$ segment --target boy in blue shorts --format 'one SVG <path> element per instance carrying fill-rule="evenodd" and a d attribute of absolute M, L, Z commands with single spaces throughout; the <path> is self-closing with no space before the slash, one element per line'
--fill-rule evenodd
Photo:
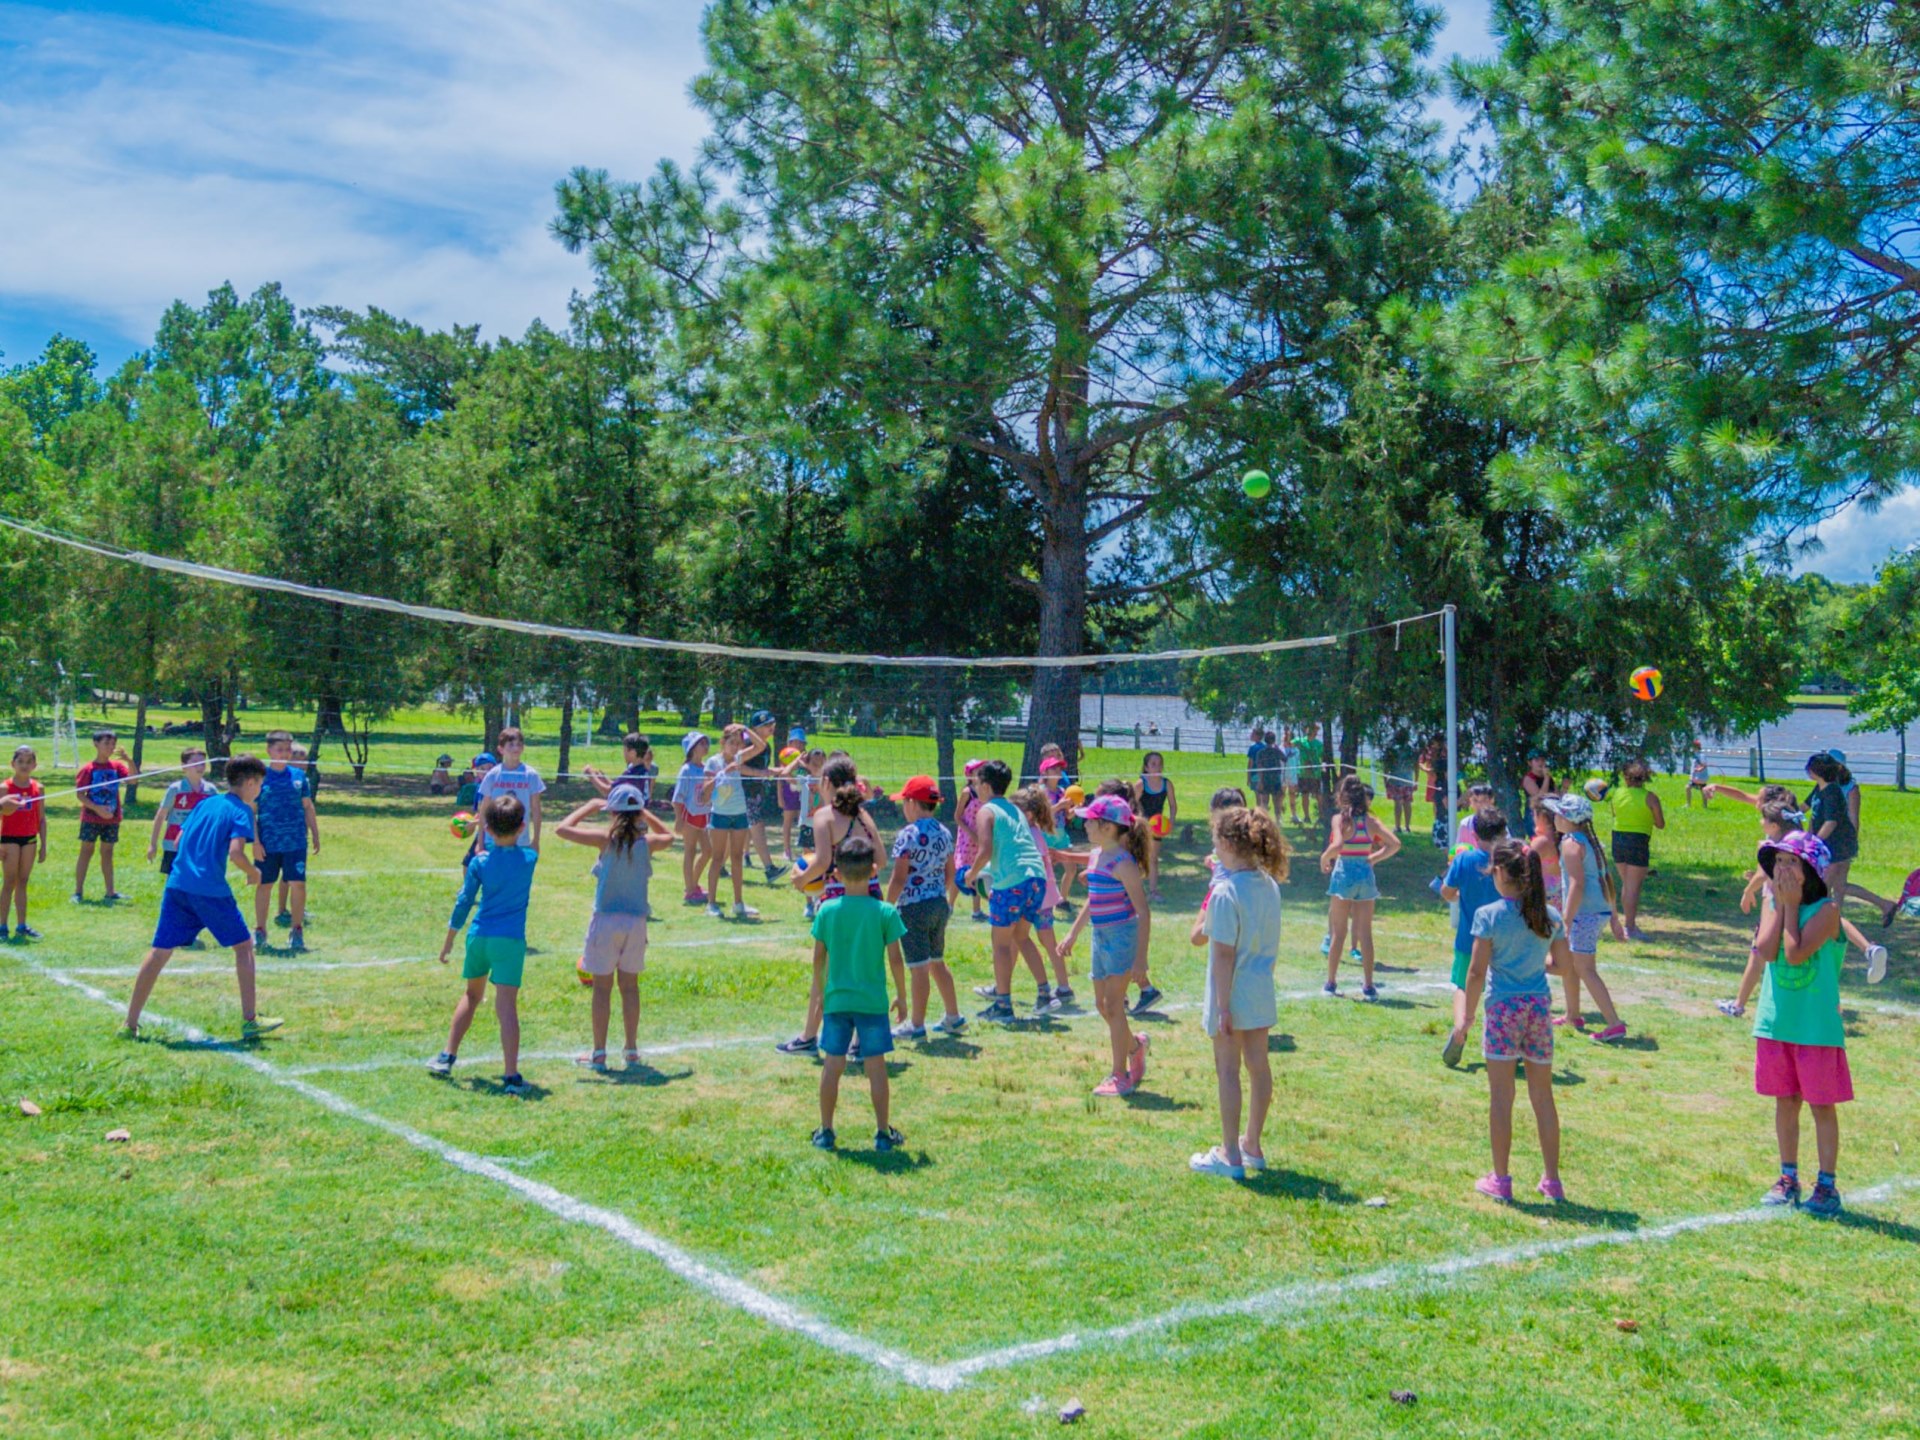
<path fill-rule="evenodd" d="M 1473 811 L 1462 834 L 1470 837 L 1473 849 L 1461 850 L 1452 860 L 1439 892 L 1443 899 L 1457 904 L 1455 948 L 1450 978 L 1453 989 L 1453 1027 L 1442 1053 L 1443 1065 L 1456 1068 L 1463 1054 L 1470 1024 L 1467 987 L 1474 946 L 1473 926 L 1479 910 L 1501 899 L 1492 874 L 1489 858 L 1495 843 L 1506 837 L 1507 825 L 1502 812 L 1489 806 Z"/>
<path fill-rule="evenodd" d="M 901 1133 L 890 1124 L 890 1090 L 885 1055 L 893 1049 L 887 995 L 887 969 L 891 968 L 895 997 L 890 1010 L 895 1020 L 907 1020 L 907 982 L 901 940 L 907 930 L 895 906 L 872 898 L 867 889 L 876 863 L 873 843 L 856 830 L 833 852 L 836 872 L 847 888 L 846 893 L 821 905 L 813 920 L 814 953 L 811 1003 L 823 1012 L 818 1044 L 823 1061 L 820 1089 L 820 1126 L 812 1136 L 812 1145 L 828 1151 L 836 1147 L 834 1120 L 840 1082 L 855 1038 L 868 1081 L 876 1120 L 875 1151 L 889 1152 L 903 1145 Z"/>
<path fill-rule="evenodd" d="M 293 764 L 294 744 L 290 733 L 280 729 L 265 736 L 268 764 L 257 802 L 258 834 L 254 848 L 259 873 L 255 892 L 253 941 L 257 947 L 267 944 L 266 922 L 275 881 L 286 881 L 290 949 L 303 952 L 307 854 L 320 852 L 320 837 L 308 774 L 303 766 Z"/>
<path fill-rule="evenodd" d="M 520 841 L 526 825 L 526 811 L 518 797 L 510 793 L 493 796 L 482 811 L 490 842 L 468 864 L 438 960 L 446 965 L 456 936 L 471 915 L 462 971 L 466 986 L 455 1010 L 446 1047 L 427 1067 L 434 1076 L 449 1077 L 457 1059 L 457 1051 L 484 997 L 488 982 L 493 984 L 503 1058 L 503 1089 L 508 1095 L 523 1096 L 531 1091 L 518 1069 L 519 1029 L 516 998 L 522 982 L 526 952 L 526 916 L 538 851 Z"/>
<path fill-rule="evenodd" d="M 1007 763 L 996 759 L 983 763 L 976 774 L 987 793 L 976 818 L 975 858 L 969 875 L 987 877 L 995 991 L 990 1005 L 977 1018 L 1005 1024 L 1014 1021 L 1010 987 L 1016 959 L 1030 950 L 1029 961 L 1044 984 L 1045 969 L 1030 931 L 1040 920 L 1046 895 L 1045 868 L 1024 813 L 1005 797 L 1013 774 Z M 1048 995 L 1036 1001 L 1036 1012 L 1043 1012 Z"/>
<path fill-rule="evenodd" d="M 249 1041 L 282 1025 L 281 1019 L 256 1015 L 254 945 L 224 873 L 229 860 L 254 884 L 259 876 L 248 856 L 248 844 L 255 834 L 252 806 L 264 782 L 266 767 L 256 756 L 241 756 L 227 762 L 228 793 L 208 799 L 191 810 L 182 823 L 150 952 L 136 977 L 124 1025 L 126 1035 L 138 1036 L 140 1015 L 160 974 L 176 949 L 196 941 L 202 929 L 210 930 L 219 945 L 233 949 L 243 1019 L 242 1036 Z"/>

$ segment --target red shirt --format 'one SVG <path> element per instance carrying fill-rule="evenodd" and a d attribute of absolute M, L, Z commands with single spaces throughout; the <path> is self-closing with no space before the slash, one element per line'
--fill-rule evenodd
<path fill-rule="evenodd" d="M 82 798 L 97 808 L 111 810 L 111 820 L 102 820 L 94 811 L 82 810 L 82 820 L 116 824 L 122 819 L 121 782 L 131 775 L 130 766 L 124 761 L 112 759 L 107 761 L 88 761 L 77 769 L 75 775 L 75 789 L 85 792 Z"/>
<path fill-rule="evenodd" d="M 23 788 L 10 775 L 4 786 L 5 793 L 23 797 L 29 802 L 17 809 L 0 817 L 0 836 L 19 838 L 36 837 L 39 833 L 43 811 L 42 798 L 45 790 L 39 781 L 30 779 Z"/>

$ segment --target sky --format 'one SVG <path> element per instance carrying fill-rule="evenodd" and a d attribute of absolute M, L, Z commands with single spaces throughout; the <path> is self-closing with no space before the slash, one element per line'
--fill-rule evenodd
<path fill-rule="evenodd" d="M 563 323 L 569 294 L 589 282 L 586 267 L 549 236 L 555 181 L 580 164 L 639 179 L 662 158 L 689 163 L 706 128 L 686 93 L 701 64 L 698 0 L 252 0 L 251 4 L 125 0 L 63 5 L 0 2 L 0 366 L 32 360 L 55 330 L 87 340 L 110 368 L 147 343 L 164 306 L 230 281 L 243 293 L 277 280 L 298 305 L 380 306 L 433 328 L 478 322 L 486 334 L 520 334 L 535 317 Z M 1808 564 L 1837 579 L 1865 579 L 1893 547 L 1920 540 L 1920 494 L 1906 493 L 1871 516 L 1850 510 L 1821 528 L 1824 550 Z M 1486 0 L 1450 0 L 1435 56 L 1490 54 Z M 1442 100 L 1435 113 L 1454 126 L 1459 116 Z"/>

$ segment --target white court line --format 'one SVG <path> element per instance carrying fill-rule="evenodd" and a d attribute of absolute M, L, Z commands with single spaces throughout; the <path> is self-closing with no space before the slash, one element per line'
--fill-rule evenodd
<path fill-rule="evenodd" d="M 256 971 L 270 973 L 291 973 L 309 971 L 336 971 L 384 968 L 432 964 L 432 957 L 408 957 L 404 958 L 358 961 L 256 961 Z M 103 978 L 127 978 L 138 974 L 139 966 L 117 967 L 66 967 L 62 973 Z M 164 973 L 171 975 L 224 975 L 232 973 L 232 965 L 170 964 Z"/>
<path fill-rule="evenodd" d="M 861 1360 L 916 1387 L 950 1393 L 980 1374 L 1098 1345 L 1112 1346 L 1199 1320 L 1235 1317 L 1281 1319 L 1348 1296 L 1408 1285 L 1439 1283 L 1485 1268 L 1522 1264 L 1592 1248 L 1661 1242 L 1708 1229 L 1767 1221 L 1789 1213 L 1782 1209 L 1755 1208 L 1685 1218 L 1650 1228 L 1594 1233 L 1525 1245 L 1475 1251 L 1415 1266 L 1391 1266 L 1338 1279 L 1280 1286 L 1232 1301 L 1187 1303 L 1128 1323 L 1000 1348 L 950 1363 L 925 1362 L 844 1329 L 734 1277 L 614 1212 L 520 1175 L 498 1162 L 459 1148 L 358 1105 L 248 1051 L 214 1039 L 202 1031 L 150 1011 L 146 1018 L 179 1031 L 188 1039 L 337 1114 L 386 1133 L 470 1175 L 488 1179 L 567 1222 L 596 1228 L 660 1261 L 669 1271 L 721 1302 L 843 1355 Z M 122 1004 L 102 990 L 62 972 L 23 959 L 24 967 L 117 1011 Z M 1873 1204 L 1920 1185 L 1920 1181 L 1898 1178 L 1855 1193 L 1855 1204 Z"/>

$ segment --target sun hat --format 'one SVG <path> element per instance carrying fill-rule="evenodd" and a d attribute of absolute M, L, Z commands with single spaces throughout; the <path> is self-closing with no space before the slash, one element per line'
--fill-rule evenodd
<path fill-rule="evenodd" d="M 1134 812 L 1124 798 L 1116 795 L 1100 795 L 1088 804 L 1074 810 L 1075 816 L 1082 820 L 1096 820 L 1111 824 L 1122 829 L 1130 829 L 1135 821 Z"/>
<path fill-rule="evenodd" d="M 436 765 L 443 767 L 451 765 L 453 760 L 451 755 L 443 753 L 436 758 Z"/>
<path fill-rule="evenodd" d="M 1831 861 L 1831 852 L 1825 842 L 1809 832 L 1797 829 L 1776 840 L 1763 841 L 1757 851 L 1757 861 L 1770 877 L 1774 874 L 1778 854 L 1782 852 L 1792 854 L 1804 861 L 1813 874 L 1802 893 L 1804 899 L 1815 900 L 1827 897 L 1828 891 L 1823 877 Z"/>
<path fill-rule="evenodd" d="M 965 776 L 971 777 L 988 762 L 984 759 L 977 758 L 964 761 L 963 771 Z"/>
<path fill-rule="evenodd" d="M 787 739 L 788 743 L 803 746 L 807 744 L 807 734 L 803 727 L 795 726 L 790 729 Z"/>
<path fill-rule="evenodd" d="M 705 733 L 696 730 L 687 732 L 683 737 L 681 743 L 684 755 L 690 757 L 692 750 L 702 743 L 710 743 L 710 738 Z"/>
<path fill-rule="evenodd" d="M 606 799 L 605 809 L 613 813 L 631 813 L 645 810 L 645 800 L 639 788 L 630 784 L 621 784 L 613 787 Z"/>
<path fill-rule="evenodd" d="M 1563 794 L 1547 797 L 1544 803 L 1549 811 L 1575 824 L 1590 822 L 1594 813 L 1592 802 L 1584 795 Z"/>
<path fill-rule="evenodd" d="M 1847 757 L 1845 751 L 1837 747 L 1832 747 L 1827 750 L 1827 755 L 1837 762 L 1843 765 L 1847 764 Z"/>
<path fill-rule="evenodd" d="M 938 805 L 942 798 L 937 784 L 931 777 L 924 775 L 916 775 L 908 779 L 903 785 L 902 790 L 890 797 L 896 801 L 912 800 L 925 805 Z"/>

